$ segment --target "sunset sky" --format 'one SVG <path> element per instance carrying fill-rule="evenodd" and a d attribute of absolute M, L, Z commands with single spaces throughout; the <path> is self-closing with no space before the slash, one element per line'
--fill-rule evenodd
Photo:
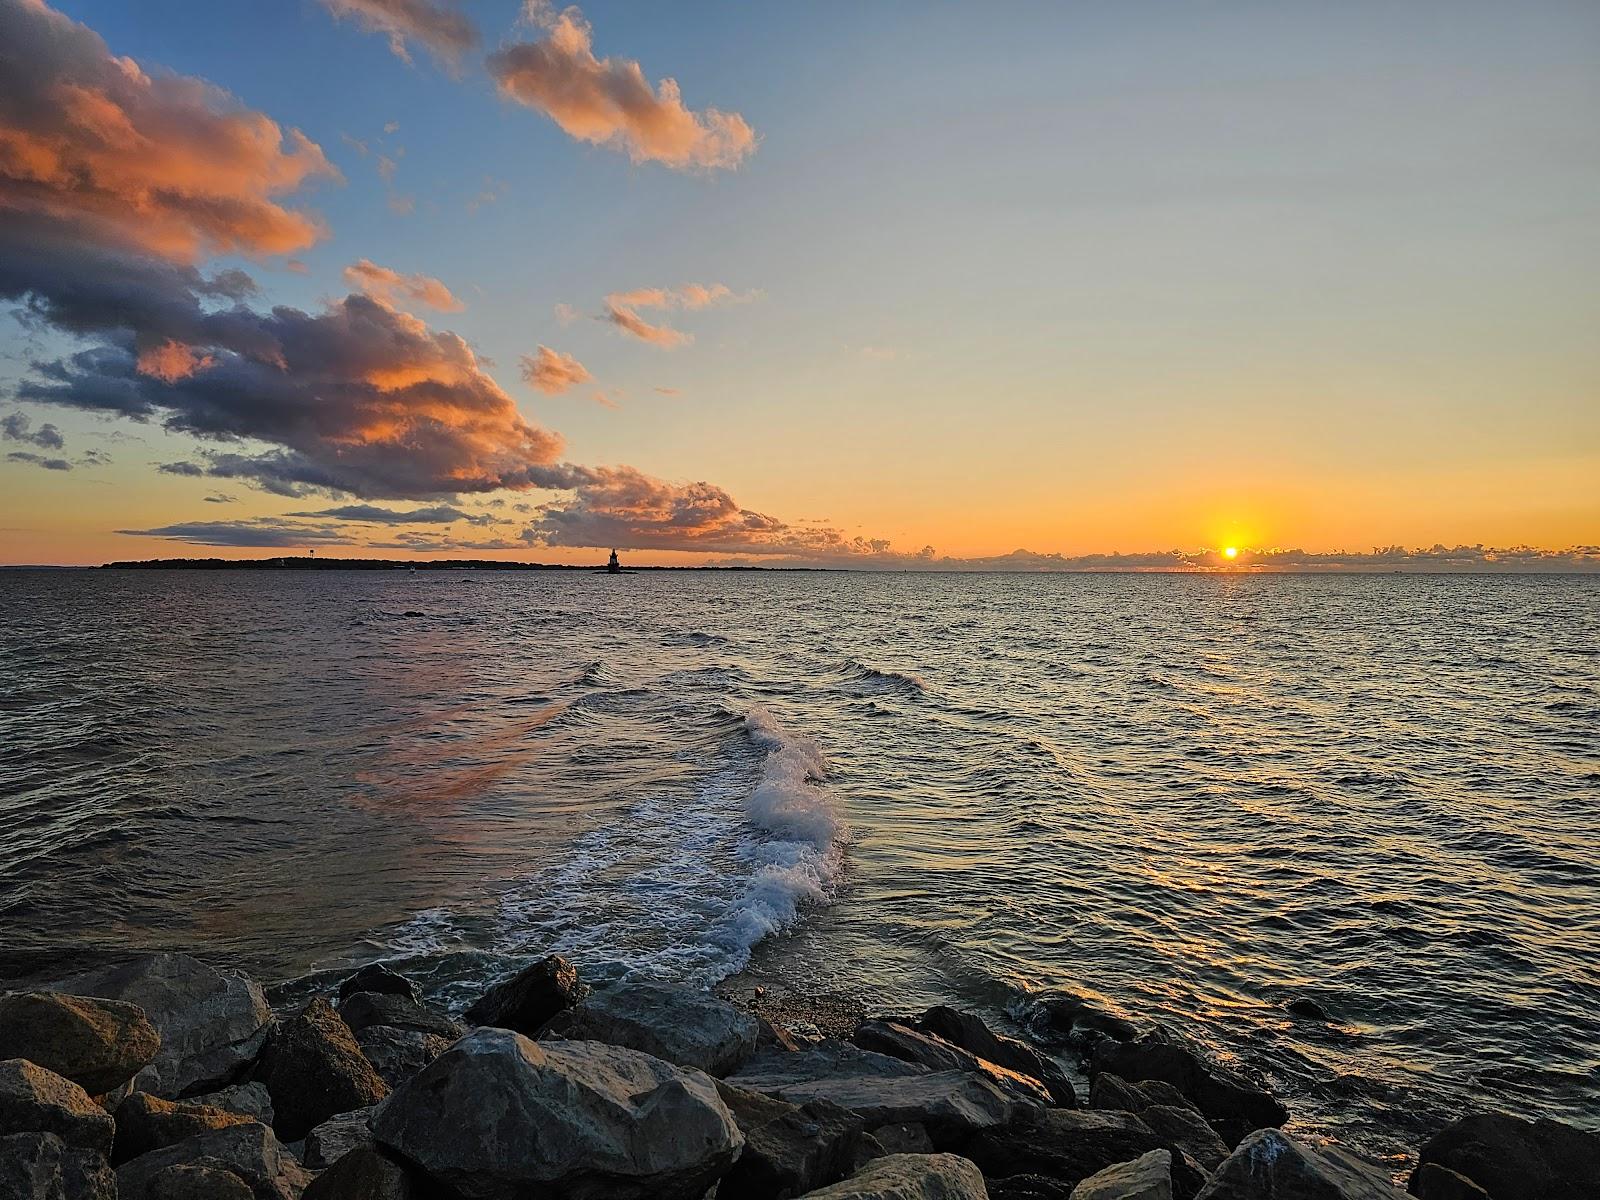
<path fill-rule="evenodd" d="M 1135 565 L 1222 561 L 1204 549 L 1300 549 L 1311 566 L 1382 546 L 1594 547 L 1600 540 L 1600 12 L 1594 3 L 659 4 L 586 2 L 580 9 L 511 0 L 0 0 L 0 563 L 74 563 L 178 555 L 342 554 L 592 561 L 614 544 L 634 561 L 943 565 L 1090 565 L 1118 553 Z"/>

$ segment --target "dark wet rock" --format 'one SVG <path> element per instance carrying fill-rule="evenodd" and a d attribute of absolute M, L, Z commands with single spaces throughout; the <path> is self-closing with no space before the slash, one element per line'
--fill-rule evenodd
<path fill-rule="evenodd" d="M 1163 1105 L 1151 1105 L 1137 1111 L 1138 1117 L 1170 1145 L 1188 1154 L 1206 1171 L 1213 1171 L 1230 1155 L 1229 1147 L 1199 1112 L 1187 1104 L 1181 1106 Z"/>
<path fill-rule="evenodd" d="M 339 985 L 338 997 L 341 1002 L 356 994 L 369 993 L 395 995 L 419 1004 L 421 1000 L 420 990 L 414 982 L 381 963 L 371 963 L 361 968 Z"/>
<path fill-rule="evenodd" d="M 553 1041 L 539 1044 L 505 1029 L 481 1028 L 462 1039 L 392 1095 L 373 1122 L 375 1139 L 471 1200 L 512 1200 L 534 1194 L 689 1200 L 700 1197 L 736 1160 L 745 1141 L 710 1077 L 633 1050 L 591 1042 Z"/>
<path fill-rule="evenodd" d="M 187 1102 L 166 1100 L 147 1093 L 135 1092 L 123 1099 L 115 1111 L 116 1127 L 112 1161 L 118 1164 L 207 1131 L 250 1122 L 252 1118 L 218 1108 Z"/>
<path fill-rule="evenodd" d="M 325 1000 L 316 997 L 294 1016 L 281 1023 L 275 1031 L 265 1061 L 264 1080 L 270 1092 L 275 1113 L 274 1130 L 286 1140 L 297 1140 L 329 1117 L 373 1105 L 386 1096 L 390 1090 L 365 1057 L 349 1027 Z"/>
<path fill-rule="evenodd" d="M 915 1122 L 900 1122 L 876 1127 L 868 1131 L 887 1154 L 918 1153 L 934 1153 L 935 1147 L 925 1126 Z"/>
<path fill-rule="evenodd" d="M 1037 1175 L 1018 1175 L 995 1179 L 985 1179 L 990 1200 L 1069 1200 L 1072 1186 L 1048 1177 Z"/>
<path fill-rule="evenodd" d="M 1330 1022 L 1332 1018 L 1323 1007 L 1310 998 L 1295 998 L 1284 1005 L 1285 1010 L 1292 1015 L 1303 1019 L 1322 1022 Z"/>
<path fill-rule="evenodd" d="M 862 1122 L 853 1114 L 821 1100 L 800 1106 L 718 1082 L 717 1090 L 745 1138 L 744 1150 L 717 1186 L 718 1200 L 773 1200 L 799 1196 L 849 1175 L 862 1141 Z"/>
<path fill-rule="evenodd" d="M 894 1154 L 874 1159 L 849 1179 L 809 1193 L 810 1200 L 988 1200 L 982 1175 L 972 1163 L 955 1155 L 942 1154 Z"/>
<path fill-rule="evenodd" d="M 383 1027 L 411 1030 L 444 1038 L 448 1042 L 456 1039 L 467 1031 L 463 1025 L 445 1015 L 424 1007 L 403 996 L 385 993 L 362 992 L 353 994 L 341 1002 L 338 1012 L 353 1033 L 374 1027 Z"/>
<path fill-rule="evenodd" d="M 420 1200 L 428 1193 L 406 1168 L 381 1152 L 375 1145 L 365 1145 L 352 1150 L 337 1161 L 306 1188 L 301 1200 Z"/>
<path fill-rule="evenodd" d="M 797 1052 L 768 1049 L 759 1052 L 728 1077 L 729 1082 L 751 1090 L 770 1092 L 794 1083 L 844 1075 L 855 1076 L 868 1075 L 891 1078 L 928 1074 L 927 1068 L 879 1053 L 864 1050 L 851 1043 L 835 1039 L 824 1039 Z"/>
<path fill-rule="evenodd" d="M 334 1116 L 316 1126 L 305 1136 L 301 1158 L 304 1165 L 313 1170 L 324 1169 L 354 1149 L 372 1143 L 370 1124 L 376 1108 L 368 1108 Z"/>
<path fill-rule="evenodd" d="M 1420 1195 L 1422 1165 L 1436 1163 L 1474 1182 L 1494 1200 L 1592 1200 L 1600 1186 L 1600 1134 L 1544 1118 L 1533 1122 L 1499 1113 L 1471 1115 L 1455 1122 L 1430 1139 L 1420 1150 L 1418 1171 L 1411 1177 L 1410 1192 Z"/>
<path fill-rule="evenodd" d="M 1136 1159 L 1107 1167 L 1077 1184 L 1070 1195 L 1070 1200 L 1173 1200 L 1172 1171 L 1172 1154 L 1164 1148 L 1148 1152 Z"/>
<path fill-rule="evenodd" d="M 159 1172 L 150 1179 L 146 1189 L 147 1200 L 253 1200 L 253 1194 L 250 1188 L 242 1179 L 223 1168 L 194 1164 L 174 1164 Z"/>
<path fill-rule="evenodd" d="M 1146 1080 L 1139 1083 L 1132 1083 L 1109 1071 L 1103 1071 L 1094 1076 L 1090 1089 L 1089 1108 L 1139 1112 L 1154 1105 L 1192 1108 L 1198 1113 L 1198 1108 L 1176 1088 L 1162 1080 Z"/>
<path fill-rule="evenodd" d="M 117 1088 L 154 1060 L 160 1046 L 160 1036 L 139 1006 L 121 1001 L 44 992 L 0 994 L 0 1059 L 24 1058 L 75 1082 L 96 1096 Z"/>
<path fill-rule="evenodd" d="M 117 1200 L 116 1179 L 103 1156 L 96 1152 L 71 1146 L 53 1134 L 42 1132 L 19 1132 L 0 1137 L 0 1196 L 8 1200 Z"/>
<path fill-rule="evenodd" d="M 116 1171 L 119 1200 L 157 1200 L 156 1179 L 174 1165 L 201 1165 L 229 1173 L 246 1184 L 254 1200 L 298 1200 L 311 1176 L 266 1127 L 255 1122 L 205 1132 L 170 1146 L 146 1154 L 121 1165 Z"/>
<path fill-rule="evenodd" d="M 555 1016 L 540 1033 L 541 1039 L 557 1036 L 571 1040 L 596 1041 L 641 1051 L 681 1066 L 690 1067 L 720 1077 L 735 1069 L 756 1051 L 759 1022 L 749 1013 L 707 992 L 679 986 L 642 982 L 614 986 L 593 992 L 580 1004 Z"/>
<path fill-rule="evenodd" d="M 140 1007 L 162 1040 L 154 1061 L 135 1076 L 136 1088 L 170 1098 L 212 1090 L 230 1083 L 253 1062 L 265 1042 L 271 1011 L 260 987 L 241 974 L 219 971 L 188 955 L 165 953 L 140 956 L 82 973 L 60 983 L 60 990 L 73 994 L 125 1001 Z"/>
<path fill-rule="evenodd" d="M 1051 1090 L 1040 1080 L 999 1065 L 952 1044 L 936 1035 L 890 1020 L 872 1019 L 861 1022 L 850 1040 L 864 1049 L 922 1065 L 931 1071 L 964 1070 L 982 1074 L 1002 1090 L 1028 1101 L 1047 1105 L 1055 1103 Z"/>
<path fill-rule="evenodd" d="M 1137 1117 L 1125 1112 L 1055 1109 L 1037 1110 L 1006 1126 L 983 1131 L 954 1148 L 977 1163 L 987 1177 L 998 1178 L 1019 1175 L 1040 1175 L 1073 1186 L 1109 1166 L 1134 1159 L 1151 1151 L 1165 1148 L 1163 1139 Z"/>
<path fill-rule="evenodd" d="M 791 1052 L 796 1052 L 802 1049 L 802 1043 L 786 1028 L 765 1017 L 758 1017 L 757 1049 L 763 1049 L 771 1047 Z"/>
<path fill-rule="evenodd" d="M 1235 1073 L 1206 1060 L 1184 1046 L 1154 1039 L 1125 1043 L 1104 1040 L 1095 1046 L 1092 1062 L 1093 1074 L 1109 1071 L 1130 1082 L 1160 1081 L 1171 1085 L 1198 1109 L 1228 1144 L 1235 1145 L 1253 1129 L 1281 1126 L 1288 1118 L 1288 1111 L 1277 1099 Z"/>
<path fill-rule="evenodd" d="M 356 1038 L 364 1054 L 377 1072 L 391 1088 L 397 1087 L 430 1063 L 450 1045 L 450 1039 L 416 1030 L 382 1026 L 371 1026 L 356 1031 Z"/>
<path fill-rule="evenodd" d="M 217 1108 L 244 1116 L 270 1126 L 273 1122 L 274 1116 L 270 1094 L 264 1083 L 253 1081 L 234 1085 L 212 1092 L 193 1095 L 186 1098 L 188 1103 Z"/>
<path fill-rule="evenodd" d="M 1408 1190 L 1421 1200 L 1492 1200 L 1488 1192 L 1470 1179 L 1437 1163 L 1422 1163 L 1412 1174 Z"/>
<path fill-rule="evenodd" d="M 988 1061 L 1043 1082 L 1049 1088 L 1055 1103 L 1063 1107 L 1077 1107 L 1078 1101 L 1075 1088 L 1064 1070 L 1052 1059 L 1021 1040 L 994 1032 L 977 1016 L 946 1006 L 936 1006 L 925 1011 L 916 1023 L 917 1027 Z"/>
<path fill-rule="evenodd" d="M 559 1013 L 576 1005 L 582 1000 L 586 991 L 575 967 L 559 955 L 551 955 L 490 987 L 466 1012 L 465 1020 L 472 1025 L 507 1028 L 533 1038 L 544 1025 Z"/>
<path fill-rule="evenodd" d="M 1393 1185 L 1382 1169 L 1334 1147 L 1313 1148 L 1276 1129 L 1260 1129 L 1247 1136 L 1199 1192 L 1200 1200 L 1403 1200 L 1405 1194 Z"/>
<path fill-rule="evenodd" d="M 936 1146 L 944 1148 L 980 1130 L 1008 1124 L 1026 1109 L 1037 1107 L 1005 1093 L 981 1075 L 964 1071 L 946 1071 L 907 1076 L 843 1075 L 756 1088 L 797 1104 L 825 1099 L 860 1116 L 869 1128 L 905 1122 L 919 1123 L 927 1129 Z"/>
<path fill-rule="evenodd" d="M 38 1065 L 22 1059 L 0 1060 L 0 1134 L 45 1133 L 53 1135 L 70 1148 L 88 1150 L 104 1156 L 111 1151 L 113 1136 L 113 1119 L 77 1084 Z"/>
<path fill-rule="evenodd" d="M 1091 1041 L 1106 1039 L 1122 1042 L 1133 1041 L 1138 1035 L 1138 1029 L 1132 1022 L 1105 1011 L 1085 999 L 1065 992 L 1039 999 L 1036 1004 L 1036 1012 L 1050 1031 L 1061 1037 L 1079 1041 Z"/>

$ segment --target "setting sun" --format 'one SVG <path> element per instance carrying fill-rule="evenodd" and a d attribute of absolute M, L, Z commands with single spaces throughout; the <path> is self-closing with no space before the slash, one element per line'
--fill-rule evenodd
<path fill-rule="evenodd" d="M 1237 547 L 1233 546 L 1227 546 L 1223 553 L 1229 559 L 1235 559 L 1238 555 L 1239 552 Z"/>

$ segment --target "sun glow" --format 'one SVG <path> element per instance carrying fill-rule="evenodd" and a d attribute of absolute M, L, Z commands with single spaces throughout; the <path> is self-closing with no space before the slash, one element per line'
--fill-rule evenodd
<path fill-rule="evenodd" d="M 1231 560 L 1237 558 L 1239 551 L 1237 547 L 1233 546 L 1227 546 L 1223 552 L 1226 557 Z"/>

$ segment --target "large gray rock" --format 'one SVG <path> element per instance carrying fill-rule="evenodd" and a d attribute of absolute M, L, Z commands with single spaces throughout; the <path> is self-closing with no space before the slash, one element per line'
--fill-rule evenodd
<path fill-rule="evenodd" d="M 559 955 L 550 955 L 490 987 L 464 1014 L 469 1024 L 510 1029 L 533 1038 L 545 1024 L 560 1012 L 572 1007 L 582 1000 L 586 990 L 572 964 Z"/>
<path fill-rule="evenodd" d="M 416 1030 L 374 1025 L 354 1031 L 356 1038 L 365 1056 L 391 1089 L 399 1086 L 429 1064 L 450 1045 L 450 1039 Z"/>
<path fill-rule="evenodd" d="M 367 1061 L 349 1028 L 326 1001 L 317 997 L 275 1030 L 265 1062 L 265 1081 L 272 1098 L 275 1115 L 274 1129 L 285 1140 L 296 1141 L 329 1117 L 377 1104 L 390 1090 Z"/>
<path fill-rule="evenodd" d="M 0 1196 L 8 1200 L 118 1200 L 115 1177 L 103 1157 L 96 1152 L 69 1146 L 53 1134 L 40 1132 L 20 1132 L 0 1137 Z"/>
<path fill-rule="evenodd" d="M 271 1011 L 259 985 L 239 974 L 219 971 L 187 955 L 164 953 L 149 955 L 95 969 L 62 981 L 59 990 L 79 995 L 125 1001 L 139 1006 L 160 1035 L 161 1044 L 153 1062 L 135 1076 L 135 1087 L 170 1099 L 227 1085 L 252 1062 L 265 1042 Z"/>
<path fill-rule="evenodd" d="M 1043 1082 L 1049 1089 L 1056 1104 L 1063 1107 L 1076 1107 L 1078 1103 L 1076 1089 L 1063 1068 L 1047 1055 L 1022 1041 L 993 1031 L 977 1016 L 946 1006 L 936 1006 L 925 1011 L 916 1023 L 916 1027 L 991 1062 Z"/>
<path fill-rule="evenodd" d="M 433 1189 L 424 1190 L 408 1170 L 381 1152 L 376 1146 L 369 1144 L 352 1150 L 319 1175 L 305 1190 L 302 1200 L 421 1200 L 425 1194 L 431 1196 Z"/>
<path fill-rule="evenodd" d="M 253 1191 L 242 1179 L 223 1168 L 196 1164 L 172 1164 L 153 1176 L 146 1187 L 146 1200 L 253 1200 Z"/>
<path fill-rule="evenodd" d="M 1108 1167 L 1080 1182 L 1070 1194 L 1070 1200 L 1173 1200 L 1172 1171 L 1172 1154 L 1162 1149 L 1151 1151 L 1137 1159 Z"/>
<path fill-rule="evenodd" d="M 1421 1200 L 1492 1200 L 1488 1192 L 1468 1178 L 1435 1162 L 1421 1163 L 1410 1176 L 1408 1191 Z"/>
<path fill-rule="evenodd" d="M 272 1125 L 274 1117 L 270 1094 L 265 1084 L 258 1080 L 234 1085 L 212 1092 L 193 1095 L 187 1098 L 189 1103 L 220 1109 L 247 1117 L 266 1125 Z"/>
<path fill-rule="evenodd" d="M 1473 1181 L 1495 1200 L 1590 1200 L 1600 1189 L 1600 1134 L 1551 1120 L 1528 1121 L 1505 1114 L 1476 1114 L 1458 1120 L 1428 1141 L 1420 1150 L 1419 1173 L 1412 1176 L 1409 1191 L 1423 1196 L 1421 1167 L 1433 1162 Z M 1446 1181 L 1434 1185 L 1442 1189 Z"/>
<path fill-rule="evenodd" d="M 1171 1144 L 1189 1155 L 1207 1171 L 1213 1171 L 1230 1154 L 1230 1149 L 1197 1108 L 1172 1085 L 1159 1080 L 1131 1083 L 1108 1071 L 1096 1075 L 1091 1085 L 1090 1108 L 1133 1112 Z"/>
<path fill-rule="evenodd" d="M 390 1097 L 373 1122 L 375 1138 L 470 1200 L 514 1200 L 527 1195 L 687 1200 L 701 1196 L 732 1165 L 745 1141 L 710 1077 L 636 1051 L 592 1042 L 557 1041 L 539 1044 L 505 1029 L 482 1028 L 460 1040 Z"/>
<path fill-rule="evenodd" d="M 782 1200 L 834 1182 L 849 1174 L 862 1140 L 863 1121 L 854 1114 L 822 1100 L 800 1106 L 718 1082 L 718 1091 L 745 1137 L 745 1149 L 718 1185 L 717 1200 Z"/>
<path fill-rule="evenodd" d="M 154 1060 L 160 1046 L 160 1036 L 138 1005 L 98 998 L 36 992 L 0 995 L 0 1059 L 24 1058 L 77 1083 L 91 1094 L 102 1094 L 118 1087 Z"/>
<path fill-rule="evenodd" d="M 1287 1109 L 1275 1098 L 1237 1074 L 1205 1059 L 1187 1048 L 1171 1042 L 1150 1039 L 1133 1042 L 1101 1041 L 1095 1045 L 1092 1061 L 1093 1073 L 1108 1071 L 1130 1082 L 1159 1081 L 1172 1085 L 1202 1113 L 1227 1143 L 1234 1146 L 1252 1129 L 1281 1126 L 1288 1118 Z"/>
<path fill-rule="evenodd" d="M 590 1040 L 633 1049 L 719 1077 L 735 1069 L 755 1052 L 759 1026 L 755 1016 L 707 992 L 666 984 L 643 982 L 618 985 L 592 993 L 583 1003 L 554 1017 L 540 1034 L 541 1039 L 557 1036 L 571 1040 Z"/>
<path fill-rule="evenodd" d="M 314 1128 L 305 1137 L 302 1161 L 309 1169 L 320 1170 L 328 1167 L 354 1149 L 372 1143 L 371 1120 L 375 1112 L 373 1107 L 331 1117 Z"/>
<path fill-rule="evenodd" d="M 954 1148 L 977 1163 L 987 1178 L 998 1179 L 1014 1176 L 1038 1176 L 1055 1180 L 1069 1188 L 1113 1164 L 1129 1161 L 1154 1150 L 1166 1148 L 1163 1139 L 1132 1113 L 1054 1108 L 1035 1111 L 1006 1126 L 984 1130 Z"/>
<path fill-rule="evenodd" d="M 1404 1200 L 1406 1194 L 1394 1186 L 1382 1170 L 1336 1147 L 1313 1148 L 1276 1129 L 1262 1129 L 1247 1135 L 1201 1190 L 1197 1200 Z"/>
<path fill-rule="evenodd" d="M 886 1055 L 866 1050 L 839 1039 L 823 1039 L 799 1051 L 788 1051 L 778 1047 L 769 1047 L 762 1050 L 727 1077 L 727 1081 L 748 1090 L 771 1092 L 791 1084 L 839 1076 L 875 1076 L 885 1078 L 902 1078 L 930 1073 L 928 1068 Z"/>
<path fill-rule="evenodd" d="M 445 1015 L 419 1005 L 406 997 L 392 994 L 364 992 L 353 994 L 341 1002 L 338 1013 L 355 1033 L 371 1027 L 386 1027 L 409 1030 L 430 1034 L 452 1041 L 466 1032 L 466 1027 Z"/>
<path fill-rule="evenodd" d="M 874 1159 L 849 1179 L 808 1194 L 811 1200 L 989 1200 L 983 1177 L 974 1164 L 954 1154 L 897 1154 Z"/>
<path fill-rule="evenodd" d="M 250 1122 L 251 1118 L 219 1108 L 182 1101 L 169 1101 L 147 1093 L 135 1092 L 123 1099 L 115 1111 L 116 1129 L 112 1161 L 118 1164 L 207 1131 Z"/>
<path fill-rule="evenodd" d="M 1002 1090 L 1023 1100 L 1048 1105 L 1056 1103 L 1051 1091 L 1041 1080 L 1001 1066 L 946 1041 L 941 1037 L 894 1021 L 875 1019 L 861 1022 L 852 1036 L 852 1041 L 864 1049 L 922 1065 L 931 1071 L 962 1070 L 982 1074 Z"/>
<path fill-rule="evenodd" d="M 47 1133 L 59 1138 L 68 1147 L 87 1150 L 103 1155 L 110 1154 L 113 1137 L 113 1119 L 78 1085 L 34 1063 L 20 1059 L 0 1060 L 0 1134 Z"/>
<path fill-rule="evenodd" d="M 363 993 L 391 994 L 402 997 L 414 1003 L 420 1003 L 420 991 L 414 982 L 381 963 L 371 963 L 361 968 L 341 983 L 337 996 L 341 1002 L 356 994 Z"/>
<path fill-rule="evenodd" d="M 925 1127 L 937 1147 L 945 1147 L 980 1130 L 1006 1125 L 1033 1105 L 1006 1093 L 980 1074 L 964 1071 L 945 1071 L 898 1077 L 870 1076 L 833 1076 L 756 1089 L 799 1105 L 823 1099 L 860 1116 L 868 1128 L 899 1123 L 916 1123 Z"/>
<path fill-rule="evenodd" d="M 296 1200 L 312 1177 L 266 1127 L 254 1122 L 206 1132 L 141 1156 L 121 1165 L 116 1172 L 119 1200 L 156 1200 L 159 1194 L 157 1178 L 174 1165 L 202 1165 L 234 1175 L 247 1185 L 254 1200 Z"/>

